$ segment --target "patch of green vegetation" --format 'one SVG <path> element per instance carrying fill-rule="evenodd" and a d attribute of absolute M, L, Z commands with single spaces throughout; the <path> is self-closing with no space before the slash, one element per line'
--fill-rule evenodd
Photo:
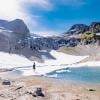
<path fill-rule="evenodd" d="M 74 46 L 72 49 L 72 47 L 68 47 L 64 46 L 59 49 L 59 50 L 64 52 L 73 51 L 74 50 Z"/>
<path fill-rule="evenodd" d="M 81 41 L 87 44 L 92 42 L 94 38 L 95 35 L 96 34 L 89 31 L 86 32 L 82 34 L 81 35 Z"/>

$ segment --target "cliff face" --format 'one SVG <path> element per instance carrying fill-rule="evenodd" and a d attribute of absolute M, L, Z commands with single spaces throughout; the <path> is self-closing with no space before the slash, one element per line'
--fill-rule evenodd
<path fill-rule="evenodd" d="M 100 32 L 100 22 L 92 22 L 90 26 L 89 25 L 89 29 L 90 31 L 95 33 Z"/>
<path fill-rule="evenodd" d="M 21 40 L 25 39 L 27 36 L 30 36 L 29 32 L 30 34 L 30 32 L 28 28 L 24 22 L 24 21 L 20 19 L 15 19 L 17 20 L 10 21 L 4 20 L 0 20 L 0 50 L 3 51 L 7 51 L 8 52 L 12 47 L 14 49 L 16 44 Z"/>
<path fill-rule="evenodd" d="M 30 32 L 28 28 L 24 22 L 24 21 L 20 19 L 16 19 L 12 21 L 0 20 L 0 27 L 2 27 L 6 29 L 7 30 L 14 31 L 12 32 L 17 33 L 15 34 L 23 37 L 24 35 L 28 35 Z"/>
<path fill-rule="evenodd" d="M 75 34 L 79 34 L 89 30 L 89 26 L 88 26 L 84 24 L 76 24 L 72 26 L 68 31 L 68 32 L 65 33 L 72 35 Z"/>

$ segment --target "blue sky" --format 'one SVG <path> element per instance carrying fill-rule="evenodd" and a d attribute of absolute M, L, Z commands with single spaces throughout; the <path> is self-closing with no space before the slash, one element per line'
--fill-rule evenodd
<path fill-rule="evenodd" d="M 20 0 L 20 2 L 13 0 L 15 5 L 17 5 L 16 8 L 16 15 L 13 14 L 13 18 L 12 16 L 9 17 L 8 15 L 7 17 L 3 16 L 3 18 L 10 19 L 10 20 L 18 17 L 19 18 L 23 19 L 26 23 L 32 32 L 43 35 L 49 35 L 62 33 L 68 30 L 71 25 L 78 23 L 89 24 L 94 21 L 100 21 L 100 1 L 98 0 Z M 12 0 L 7 0 L 10 2 L 12 2 Z M 0 0 L 1 3 L 3 1 L 1 0 Z M 9 6 L 11 6 L 10 4 Z M 14 12 L 13 10 L 12 12 Z"/>

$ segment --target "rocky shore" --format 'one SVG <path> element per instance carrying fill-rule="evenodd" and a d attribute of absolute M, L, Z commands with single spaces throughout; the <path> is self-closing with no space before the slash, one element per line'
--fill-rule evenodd
<path fill-rule="evenodd" d="M 68 81 L 57 80 L 56 78 L 56 80 L 48 78 L 43 77 L 29 76 L 30 77 L 26 77 L 14 79 L 8 79 L 8 80 L 11 84 L 6 85 L 2 83 L 6 80 L 1 78 L 0 81 L 0 100 L 100 100 L 100 84 L 87 84 L 74 82 Z M 34 92 L 37 88 L 41 88 L 42 90 L 42 92 L 44 96 L 34 96 Z"/>

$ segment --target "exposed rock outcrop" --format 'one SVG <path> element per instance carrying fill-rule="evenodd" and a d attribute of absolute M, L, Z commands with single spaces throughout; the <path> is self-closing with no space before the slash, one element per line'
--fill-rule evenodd
<path fill-rule="evenodd" d="M 81 24 L 76 24 L 74 25 L 66 32 L 63 34 L 70 35 L 77 34 L 81 34 L 87 31 L 94 32 L 95 33 L 100 32 L 100 22 L 93 22 L 89 25 Z"/>
<path fill-rule="evenodd" d="M 92 22 L 89 28 L 90 31 L 95 33 L 100 32 L 100 22 Z"/>
<path fill-rule="evenodd" d="M 12 21 L 0 20 L 0 27 L 4 27 L 5 29 L 10 30 L 16 33 L 25 34 L 30 32 L 28 28 L 24 22 L 24 21 L 20 19 L 16 19 Z"/>
<path fill-rule="evenodd" d="M 84 24 L 77 24 L 73 25 L 67 32 L 64 33 L 67 34 L 71 35 L 75 34 L 79 34 L 89 30 L 89 26 L 88 26 Z"/>

